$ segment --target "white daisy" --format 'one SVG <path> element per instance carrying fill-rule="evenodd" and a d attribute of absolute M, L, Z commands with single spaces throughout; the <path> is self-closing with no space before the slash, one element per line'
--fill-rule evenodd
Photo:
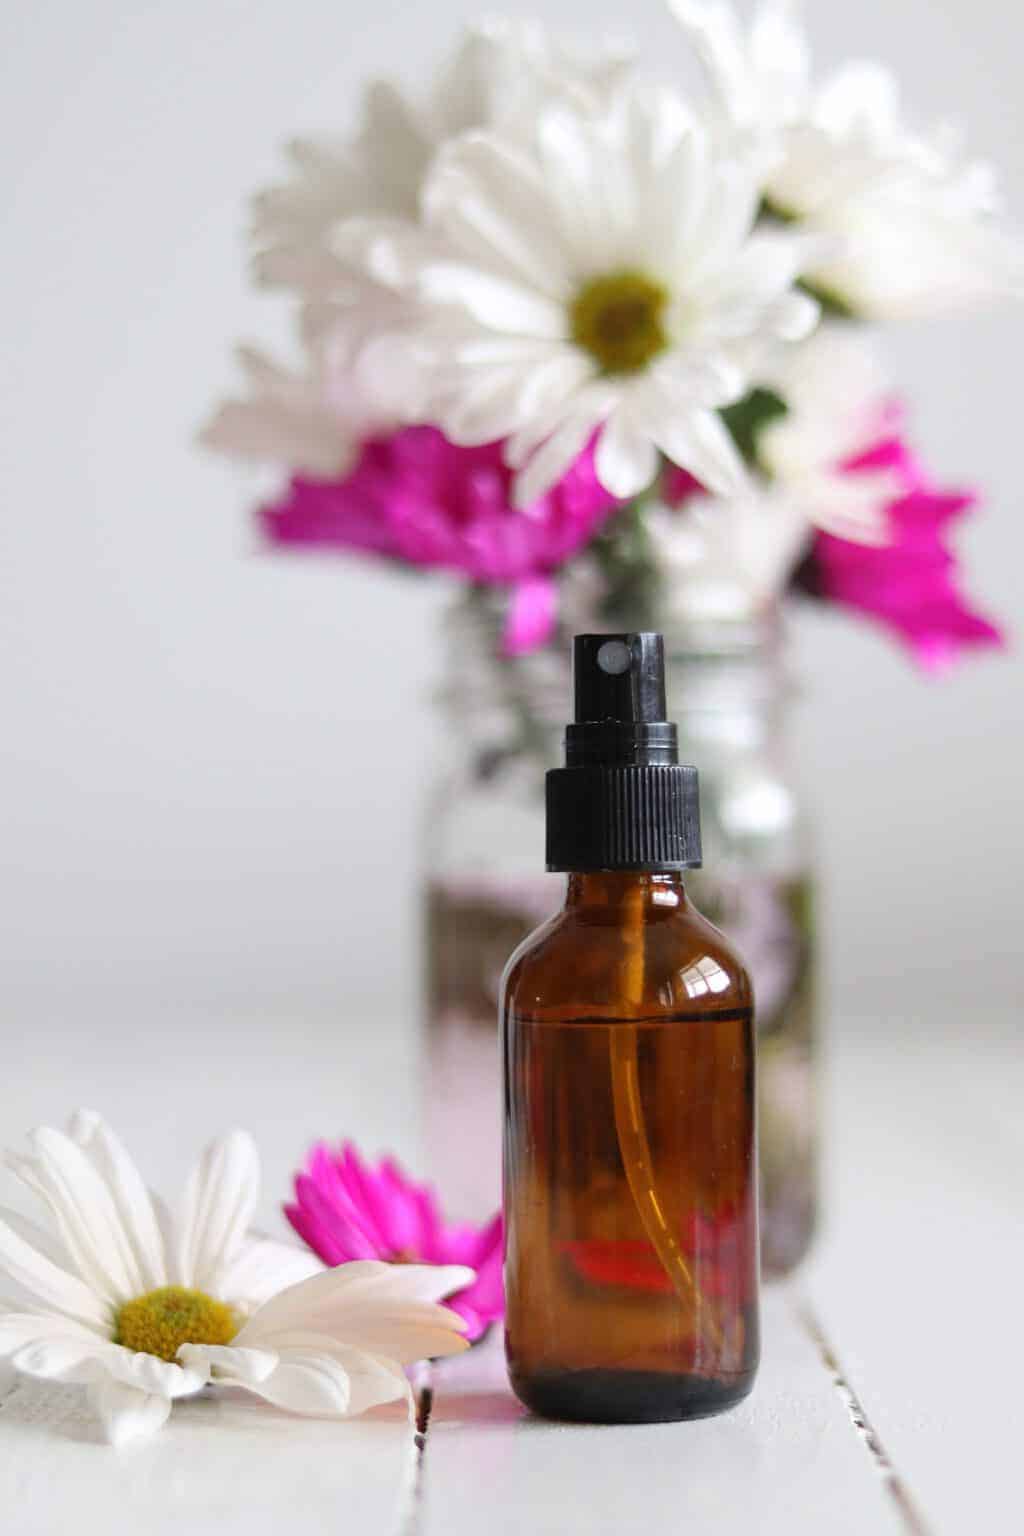
<path fill-rule="evenodd" d="M 947 126 L 920 134 L 902 119 L 896 82 L 889 72 L 874 63 L 849 63 L 818 84 L 812 80 L 808 44 L 793 0 L 761 0 L 745 29 L 729 0 L 670 0 L 671 7 L 698 49 L 728 129 L 763 168 L 768 206 L 831 238 L 831 248 L 807 275 L 828 296 L 866 316 L 893 317 L 929 312 L 998 291 L 1021 290 L 1021 247 L 992 221 L 998 206 L 991 167 L 965 159 Z"/>
<path fill-rule="evenodd" d="M 567 97 L 585 110 L 599 108 L 629 65 L 622 48 L 606 47 L 588 59 L 555 42 L 539 24 L 494 21 L 469 27 L 454 55 L 443 67 L 421 100 L 408 98 L 392 81 L 375 80 L 367 88 L 360 127 L 353 139 L 332 142 L 300 141 L 290 147 L 293 175 L 255 198 L 253 233 L 256 273 L 264 283 L 292 288 L 301 296 L 303 330 L 323 358 L 327 399 L 335 404 L 356 394 L 379 419 L 421 420 L 425 406 L 414 344 L 421 316 L 407 293 L 407 268 L 386 259 L 378 238 L 381 227 L 399 229 L 407 246 L 424 240 L 419 222 L 422 185 L 438 148 L 451 138 L 471 129 L 498 128 L 507 133 L 525 132 L 544 100 Z M 388 381 L 385 396 L 377 386 L 379 377 Z"/>
<path fill-rule="evenodd" d="M 657 472 L 659 451 L 694 473 L 709 489 L 732 490 L 744 479 L 737 451 L 715 410 L 743 394 L 756 359 L 774 339 L 803 337 L 817 321 L 817 306 L 791 286 L 807 254 L 800 237 L 777 231 L 752 235 L 760 189 L 748 168 L 716 154 L 703 131 L 671 96 L 626 93 L 599 115 L 560 104 L 540 113 L 529 145 L 490 134 L 468 134 L 442 149 L 424 187 L 425 219 L 435 247 L 381 240 L 393 260 L 413 265 L 424 319 L 421 358 L 428 381 L 426 411 L 456 443 L 473 444 L 504 438 L 519 505 L 528 505 L 560 477 L 595 432 L 597 475 L 614 496 L 627 497 L 648 487 Z"/>
<path fill-rule="evenodd" d="M 557 93 L 585 105 L 601 106 L 629 64 L 623 49 L 609 46 L 588 60 L 555 41 L 537 24 L 492 20 L 468 28 L 452 58 L 446 62 L 422 99 L 410 99 L 390 80 L 374 80 L 367 86 L 360 127 L 352 140 L 295 142 L 289 149 L 294 171 L 289 180 L 258 194 L 254 202 L 253 238 L 258 273 L 265 282 L 295 288 L 308 297 L 329 295 L 343 300 L 354 276 L 347 246 L 335 238 L 347 220 L 373 217 L 417 221 L 423 180 L 438 148 L 451 137 L 473 129 L 498 128 L 508 131 L 530 123 L 541 104 Z"/>
<path fill-rule="evenodd" d="M 8 1293 L 0 1303 L 0 1356 L 26 1375 L 83 1384 L 110 1440 L 116 1443 L 161 1427 L 174 1401 L 215 1382 L 240 1386 L 294 1412 L 342 1417 L 409 1393 L 401 1364 L 465 1348 L 461 1320 L 437 1302 L 473 1277 L 462 1267 L 400 1266 L 363 1262 L 326 1270 L 311 1255 L 248 1231 L 259 1192 L 258 1160 L 251 1138 L 237 1131 L 208 1146 L 187 1185 L 180 1215 L 173 1221 L 108 1126 L 95 1114 L 81 1111 L 66 1134 L 44 1127 L 32 1134 L 32 1156 L 7 1155 L 9 1165 L 48 1208 L 57 1228 L 55 1238 L 10 1210 L 0 1218 L 0 1276 Z"/>

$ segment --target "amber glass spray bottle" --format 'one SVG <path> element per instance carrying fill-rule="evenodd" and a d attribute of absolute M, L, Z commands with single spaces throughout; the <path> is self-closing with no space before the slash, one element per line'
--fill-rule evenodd
<path fill-rule="evenodd" d="M 683 890 L 682 871 L 701 863 L 696 769 L 678 764 L 675 726 L 666 721 L 663 645 L 659 634 L 579 635 L 574 643 L 575 721 L 566 728 L 566 766 L 547 775 L 547 865 L 569 874 L 565 908 L 521 945 L 506 968 L 502 1001 L 505 1124 L 506 1348 L 512 1385 L 526 1406 L 549 1417 L 610 1422 L 686 1419 L 724 1410 L 750 1391 L 758 1360 L 758 1268 L 752 1000 L 748 975 L 723 936 L 695 911 Z"/>

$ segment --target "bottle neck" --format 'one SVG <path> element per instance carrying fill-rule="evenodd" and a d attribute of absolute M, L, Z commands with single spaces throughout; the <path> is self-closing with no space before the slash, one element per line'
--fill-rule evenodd
<path fill-rule="evenodd" d="M 681 907 L 686 898 L 682 871 L 657 872 L 637 871 L 604 871 L 600 872 L 574 872 L 569 874 L 566 897 L 566 909 L 601 909 L 609 913 L 651 909 L 661 911 Z"/>

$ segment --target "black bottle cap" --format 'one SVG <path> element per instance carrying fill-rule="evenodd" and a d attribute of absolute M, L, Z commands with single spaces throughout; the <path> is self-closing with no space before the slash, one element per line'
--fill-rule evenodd
<path fill-rule="evenodd" d="M 574 641 L 575 721 L 567 727 L 565 741 L 566 767 L 549 771 L 546 777 L 547 831 L 547 869 L 554 871 L 636 870 L 654 872 L 699 867 L 701 860 L 697 769 L 679 764 L 676 727 L 667 721 L 663 640 L 660 634 L 640 633 L 580 635 Z"/>

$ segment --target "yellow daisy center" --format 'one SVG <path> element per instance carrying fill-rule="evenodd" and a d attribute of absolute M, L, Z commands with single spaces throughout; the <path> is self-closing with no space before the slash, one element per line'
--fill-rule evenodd
<path fill-rule="evenodd" d="M 238 1321 L 228 1306 L 201 1291 L 178 1286 L 168 1286 L 156 1289 L 122 1305 L 117 1314 L 114 1342 L 134 1351 L 147 1353 L 168 1361 L 175 1360 L 179 1346 L 186 1343 L 221 1345 L 228 1344 L 238 1331 Z"/>
<path fill-rule="evenodd" d="M 664 324 L 664 314 L 670 300 L 666 289 L 639 270 L 625 269 L 592 278 L 580 288 L 570 307 L 570 330 L 573 341 L 596 359 L 604 374 L 635 373 L 667 347 L 669 340 Z"/>

